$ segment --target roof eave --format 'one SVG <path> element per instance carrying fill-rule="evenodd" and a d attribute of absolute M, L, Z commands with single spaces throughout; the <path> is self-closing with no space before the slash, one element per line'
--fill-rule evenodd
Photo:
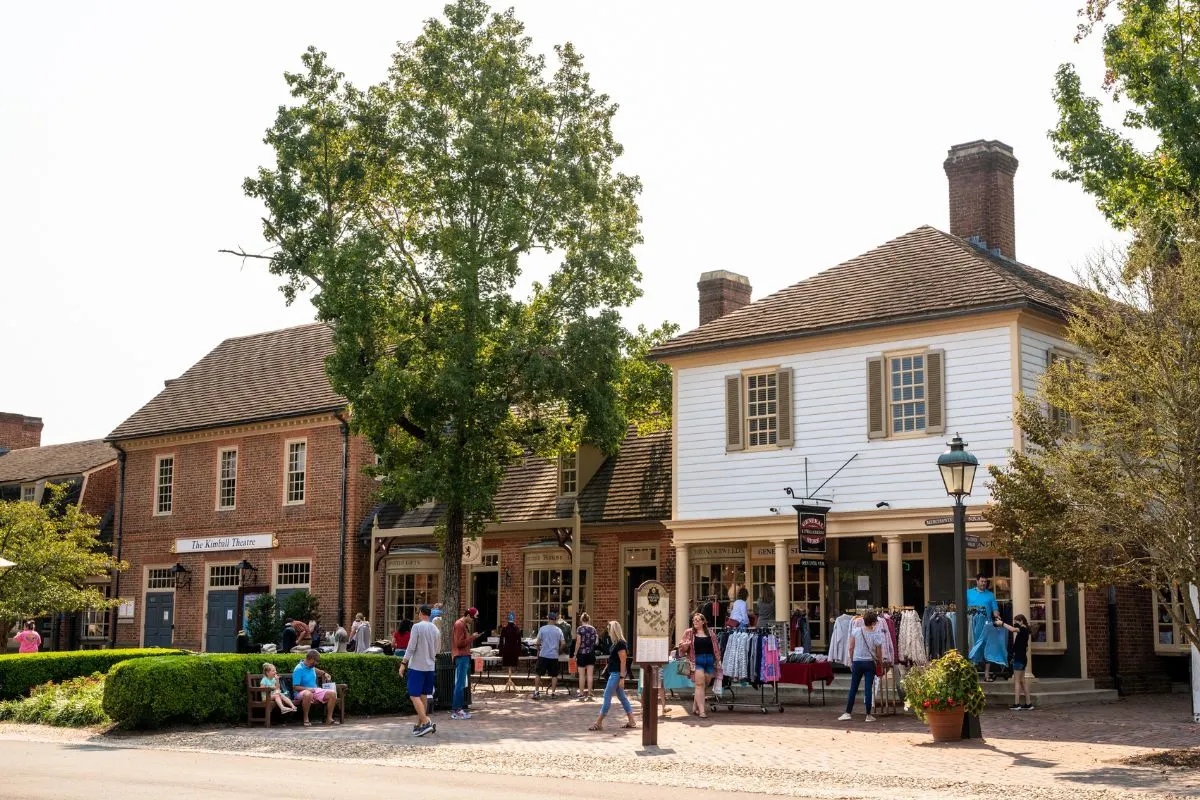
<path fill-rule="evenodd" d="M 348 408 L 347 402 L 338 405 L 319 407 L 301 411 L 247 418 L 203 425 L 164 429 L 125 435 L 114 435 L 115 431 L 102 440 L 108 443 L 145 439 L 168 435 L 175 435 L 215 429 L 268 422 L 323 413 L 330 413 Z"/>

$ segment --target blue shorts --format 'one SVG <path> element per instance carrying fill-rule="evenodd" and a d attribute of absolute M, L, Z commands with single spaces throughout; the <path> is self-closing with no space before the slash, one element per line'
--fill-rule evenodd
<path fill-rule="evenodd" d="M 695 656 L 696 669 L 704 672 L 709 675 L 713 674 L 715 670 L 715 657 L 711 654 L 699 654 Z"/>
<path fill-rule="evenodd" d="M 1025 670 L 1027 665 L 1025 661 L 1014 660 L 1012 663 L 1012 669 L 1015 671 L 1021 671 Z"/>
<path fill-rule="evenodd" d="M 406 674 L 406 680 L 408 693 L 409 697 L 422 697 L 433 695 L 435 684 L 435 671 L 418 671 L 409 669 Z"/>

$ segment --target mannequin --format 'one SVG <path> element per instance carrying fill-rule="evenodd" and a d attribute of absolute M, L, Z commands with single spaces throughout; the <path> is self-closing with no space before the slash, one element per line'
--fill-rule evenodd
<path fill-rule="evenodd" d="M 504 690 L 508 692 L 515 692 L 516 688 L 513 678 L 514 671 L 518 666 L 522 650 L 521 639 L 521 631 L 516 622 L 515 612 L 509 612 L 506 624 L 501 628 L 499 636 L 500 640 L 499 647 L 503 666 L 507 672 L 507 680 Z"/>

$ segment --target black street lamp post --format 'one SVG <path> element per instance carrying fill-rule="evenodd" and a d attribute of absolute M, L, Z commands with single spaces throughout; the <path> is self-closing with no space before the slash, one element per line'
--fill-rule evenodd
<path fill-rule="evenodd" d="M 953 527 L 957 612 L 955 616 L 955 637 L 959 654 L 968 659 L 971 647 L 967 615 L 966 520 L 966 506 L 963 499 L 971 494 L 978 461 L 974 455 L 966 451 L 966 445 L 957 433 L 949 445 L 950 449 L 938 457 L 937 464 L 948 495 L 954 498 L 953 515 Z M 962 735 L 964 739 L 982 738 L 978 716 L 971 714 L 964 715 Z"/>

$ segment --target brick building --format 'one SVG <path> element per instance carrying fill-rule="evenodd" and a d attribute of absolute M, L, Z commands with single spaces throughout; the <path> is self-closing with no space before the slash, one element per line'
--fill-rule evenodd
<path fill-rule="evenodd" d="M 27 445 L 0 452 L 0 500 L 46 503 L 51 497 L 46 485 L 59 484 L 67 486 L 66 502 L 78 504 L 83 511 L 99 518 L 100 540 L 111 545 L 118 478 L 118 452 L 108 444 L 99 440 L 40 446 L 41 419 L 13 414 L 0 414 L 0 443 Z M 62 613 L 37 620 L 45 649 L 52 650 L 101 648 L 108 644 L 111 631 L 111 611 L 99 610 L 79 613 Z M 94 582 L 103 590 L 111 591 L 111 582 L 108 576 L 97 576 Z"/>

